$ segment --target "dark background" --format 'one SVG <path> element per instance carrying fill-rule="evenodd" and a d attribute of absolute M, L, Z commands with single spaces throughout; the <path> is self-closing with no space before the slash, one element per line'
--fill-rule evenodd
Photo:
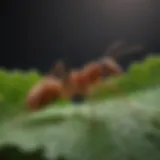
<path fill-rule="evenodd" d="M 0 66 L 4 66 L 10 68 L 19 68 L 24 69 L 37 68 L 42 71 L 46 71 L 54 61 L 61 58 L 72 66 L 78 66 L 90 60 L 101 56 L 109 44 L 117 40 L 124 40 L 131 43 L 138 43 L 146 46 L 149 51 L 157 52 L 160 51 L 160 0 L 5 0 L 5 5 L 2 5 L 1 28 L 1 35 L 2 46 L 0 51 L 1 55 L 0 62 Z"/>

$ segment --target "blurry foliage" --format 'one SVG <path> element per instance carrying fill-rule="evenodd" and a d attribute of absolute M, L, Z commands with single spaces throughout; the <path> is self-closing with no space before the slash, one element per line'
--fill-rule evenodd
<path fill-rule="evenodd" d="M 21 103 L 22 103 L 23 99 L 27 92 L 29 88 L 30 88 L 39 80 L 41 76 L 35 71 L 31 71 L 27 73 L 25 73 L 21 71 L 12 71 L 0 70 L 0 87 L 1 99 L 1 103 L 6 102 L 14 104 Z"/>
<path fill-rule="evenodd" d="M 13 115 L 20 111 L 24 111 L 24 107 L 23 108 L 21 107 L 25 105 L 24 104 L 24 100 L 27 93 L 30 88 L 41 78 L 40 74 L 36 71 L 23 72 L 18 70 L 10 71 L 4 70 L 6 69 L 1 69 L 0 72 L 0 117 L 4 118 L 3 117 L 7 114 L 9 116 L 10 114 Z M 17 107 L 12 107 L 15 106 Z"/>
<path fill-rule="evenodd" d="M 160 160 L 160 97 L 160 57 L 156 56 L 147 58 L 143 64 L 137 63 L 134 64 L 129 68 L 128 73 L 120 77 L 112 77 L 108 79 L 103 83 L 98 85 L 92 90 L 91 101 L 78 105 L 82 107 L 73 107 L 77 104 L 71 104 L 70 102 L 60 101 L 55 104 L 47 106 L 47 108 L 37 112 L 28 114 L 23 114 L 24 108 L 24 98 L 27 92 L 41 77 L 39 73 L 35 71 L 24 73 L 20 71 L 15 71 L 11 72 L 4 70 L 0 70 L 0 155 L 0 159 L 32 160 L 107 160 L 105 159 L 114 160 Z M 106 101 L 98 101 L 97 104 L 94 100 L 101 100 L 114 95 L 122 96 L 118 98 L 110 99 Z M 133 91 L 137 92 L 130 95 L 125 94 Z M 137 91 L 139 89 L 147 89 L 143 91 Z M 7 119 L 11 116 L 11 119 Z"/>

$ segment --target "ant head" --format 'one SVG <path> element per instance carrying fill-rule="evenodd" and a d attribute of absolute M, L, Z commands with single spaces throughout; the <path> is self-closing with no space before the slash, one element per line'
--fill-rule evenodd
<path fill-rule="evenodd" d="M 101 63 L 103 70 L 104 77 L 105 76 L 120 75 L 123 73 L 123 70 L 121 66 L 119 65 L 118 64 L 115 60 L 110 57 L 107 57 L 101 60 Z"/>

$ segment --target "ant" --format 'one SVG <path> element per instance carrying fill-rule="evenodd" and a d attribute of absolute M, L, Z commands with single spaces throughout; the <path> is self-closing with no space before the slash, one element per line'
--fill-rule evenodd
<path fill-rule="evenodd" d="M 107 51 L 102 58 L 96 61 L 93 61 L 84 65 L 82 68 L 77 69 L 67 70 L 66 67 L 62 61 L 58 61 L 52 69 L 47 75 L 43 77 L 41 81 L 36 84 L 29 92 L 26 99 L 26 103 L 29 108 L 33 109 L 37 109 L 42 107 L 50 103 L 54 100 L 61 99 L 71 99 L 74 101 L 82 101 L 88 94 L 92 86 L 103 81 L 105 77 L 112 76 L 119 76 L 125 73 L 122 67 L 116 61 L 119 56 L 135 54 L 138 53 L 138 54 L 143 52 L 144 51 L 142 47 L 140 46 L 132 45 L 128 47 L 123 43 L 115 43 L 109 47 Z"/>

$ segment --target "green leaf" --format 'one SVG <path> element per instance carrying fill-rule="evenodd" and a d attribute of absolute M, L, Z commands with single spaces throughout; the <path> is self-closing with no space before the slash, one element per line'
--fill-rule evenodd
<path fill-rule="evenodd" d="M 69 160 L 105 160 L 103 159 L 117 160 L 121 159 L 126 160 L 134 159 L 135 160 L 160 160 L 160 130 L 159 126 L 160 122 L 159 116 L 160 110 L 159 106 L 160 104 L 160 99 L 158 98 L 160 94 L 160 87 L 156 89 L 135 93 L 129 96 L 121 98 L 116 98 L 113 100 L 104 101 L 100 103 L 90 103 L 81 105 L 81 107 L 75 107 L 71 106 L 63 108 L 56 107 L 52 108 L 52 106 L 47 109 L 24 116 L 16 118 L 14 120 L 3 123 L 0 129 L 0 146 L 3 146 L 7 144 L 11 144 L 21 148 L 23 152 L 35 151 L 40 148 L 44 148 L 44 155 L 47 159 L 51 159 L 53 160 L 60 156 L 62 156 Z"/>

